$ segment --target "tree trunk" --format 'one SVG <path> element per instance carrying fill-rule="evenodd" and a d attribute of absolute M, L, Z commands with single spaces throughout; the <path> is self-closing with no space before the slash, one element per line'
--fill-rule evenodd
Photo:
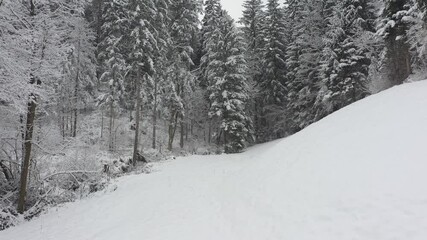
<path fill-rule="evenodd" d="M 190 123 L 187 122 L 185 125 L 185 141 L 189 142 L 188 141 L 188 138 L 190 130 Z"/>
<path fill-rule="evenodd" d="M 171 116 L 169 124 L 169 133 L 168 150 L 171 151 L 172 151 L 173 147 L 173 142 L 174 140 L 177 127 L 178 113 L 176 112 L 174 112 Z"/>
<path fill-rule="evenodd" d="M 184 148 L 184 144 L 185 128 L 183 116 L 181 116 L 180 127 L 180 148 L 182 149 Z"/>
<path fill-rule="evenodd" d="M 67 128 L 69 127 L 68 124 L 68 116 L 69 115 L 65 114 L 64 119 L 64 126 L 65 124 L 64 129 L 64 138 L 67 136 L 68 132 L 69 129 Z"/>
<path fill-rule="evenodd" d="M 259 113 L 259 105 L 256 100 L 254 103 L 254 118 L 255 132 L 255 136 L 256 142 L 259 142 L 260 136 L 260 130 Z"/>
<path fill-rule="evenodd" d="M 135 112 L 136 110 L 135 117 L 135 135 L 134 139 L 133 158 L 133 165 L 135 168 L 136 164 L 138 155 L 139 133 L 139 129 L 140 113 L 141 102 L 140 91 L 140 80 L 141 82 L 140 75 L 139 70 L 138 70 L 136 82 L 136 107 Z"/>
<path fill-rule="evenodd" d="M 158 95 L 157 90 L 157 80 L 155 81 L 154 92 L 154 99 L 153 116 L 153 127 L 152 144 L 152 148 L 155 149 L 156 149 L 156 139 L 157 121 L 157 99 Z"/>
<path fill-rule="evenodd" d="M 216 138 L 217 142 L 216 143 L 218 146 L 221 145 L 221 139 L 223 132 L 219 127 L 218 129 L 217 133 L 218 131 L 217 140 Z"/>
<path fill-rule="evenodd" d="M 78 107 L 78 96 L 80 76 L 80 68 L 81 48 L 81 39 L 79 39 L 77 46 L 77 57 L 76 76 L 75 80 L 74 99 L 74 123 L 72 137 L 74 137 L 74 139 L 77 135 L 77 127 Z"/>
<path fill-rule="evenodd" d="M 37 103 L 36 102 L 36 96 L 32 93 L 29 98 L 26 122 L 25 136 L 25 140 L 24 144 L 25 152 L 22 167 L 20 181 L 20 188 L 19 195 L 18 204 L 17 208 L 18 212 L 22 214 L 25 210 L 25 205 L 27 189 L 27 184 L 29 172 L 30 160 L 32 146 L 33 130 L 34 123 Z M 32 78 L 30 83 L 33 84 L 36 82 L 36 79 Z M 38 80 L 37 82 L 38 86 L 40 83 Z"/>
<path fill-rule="evenodd" d="M 212 120 L 209 120 L 209 124 L 208 128 L 209 126 L 208 133 L 208 142 L 210 145 L 211 141 L 212 127 Z"/>
<path fill-rule="evenodd" d="M 21 156 L 23 157 L 25 154 L 25 130 L 24 117 L 21 113 L 20 117 L 21 131 Z"/>
<path fill-rule="evenodd" d="M 113 136 L 114 120 L 113 122 L 114 114 L 114 103 L 112 100 L 110 103 L 110 111 L 109 128 L 109 151 L 113 151 Z"/>
<path fill-rule="evenodd" d="M 192 136 L 194 136 L 194 119 L 191 119 L 190 131 Z"/>
<path fill-rule="evenodd" d="M 101 109 L 101 140 L 103 138 L 103 134 L 104 124 L 104 113 Z"/>
<path fill-rule="evenodd" d="M 171 113 L 169 124 L 168 131 L 169 135 L 168 144 L 168 150 L 171 151 L 173 147 L 174 132 L 173 125 L 173 121 L 175 113 L 173 113 L 172 115 Z"/>
<path fill-rule="evenodd" d="M 223 135 L 224 133 L 224 152 L 228 154 L 229 152 L 230 154 L 232 150 L 233 149 L 229 148 L 228 143 L 227 131 L 224 130 Z"/>
<path fill-rule="evenodd" d="M 77 71 L 76 78 L 74 94 L 74 101 L 75 99 L 74 106 L 74 112 L 73 110 L 74 118 L 73 125 L 72 130 L 73 128 L 72 137 L 76 137 L 77 135 L 77 126 L 78 108 L 78 97 L 79 79 L 79 74 Z"/>
<path fill-rule="evenodd" d="M 156 137 L 157 121 L 157 115 L 154 111 L 153 118 L 153 126 L 152 147 L 154 149 L 156 149 Z M 155 108 L 156 110 L 156 107 Z"/>
<path fill-rule="evenodd" d="M 73 110 L 70 110 L 69 123 L 68 122 L 70 131 L 69 133 L 69 137 L 70 135 L 72 138 L 74 130 L 73 129 L 74 126 L 73 121 Z"/>
<path fill-rule="evenodd" d="M 61 127 L 61 134 L 62 136 L 64 140 L 65 138 L 65 109 L 63 106 L 61 109 L 60 123 Z M 64 104 L 63 102 L 62 104 Z"/>

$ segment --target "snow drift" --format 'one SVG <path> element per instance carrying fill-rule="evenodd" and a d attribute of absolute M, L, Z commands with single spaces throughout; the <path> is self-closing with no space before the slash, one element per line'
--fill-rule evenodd
<path fill-rule="evenodd" d="M 7 230 L 0 233 L 0 239 L 23 240 L 101 240 L 172 239 L 176 240 L 207 239 L 218 240 L 241 239 L 344 240 L 427 239 L 427 80 L 397 87 L 368 98 L 339 111 L 289 138 L 254 147 L 242 154 L 214 156 L 194 156 L 158 164 L 152 174 L 124 177 L 117 182 L 118 189 L 54 209 L 35 220 Z"/>

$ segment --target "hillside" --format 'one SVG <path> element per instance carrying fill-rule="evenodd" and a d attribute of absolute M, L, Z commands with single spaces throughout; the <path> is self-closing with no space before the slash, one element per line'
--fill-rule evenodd
<path fill-rule="evenodd" d="M 423 240 L 427 238 L 427 151 L 427 80 L 393 88 L 351 105 L 314 124 L 292 137 L 253 147 L 241 154 L 213 156 L 193 156 L 156 164 L 154 172 L 148 175 L 133 175 L 118 180 L 116 190 L 112 187 L 105 193 L 99 193 L 89 198 L 54 209 L 34 220 L 0 233 L 0 239 L 27 240 L 106 240 L 169 239 L 180 240 L 213 239 L 218 240 L 245 239 L 342 240 L 346 239 L 375 240 L 400 239 Z"/>

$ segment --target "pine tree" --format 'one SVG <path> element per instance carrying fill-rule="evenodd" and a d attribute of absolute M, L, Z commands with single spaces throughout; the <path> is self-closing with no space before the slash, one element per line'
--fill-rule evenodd
<path fill-rule="evenodd" d="M 411 61 L 410 46 L 408 43 L 408 39 L 407 32 L 409 28 L 409 23 L 404 19 L 407 19 L 409 12 L 409 0 L 384 0 L 385 4 L 377 34 L 382 37 L 385 41 L 383 65 L 383 72 L 388 81 L 388 87 L 403 83 L 404 80 L 409 76 L 412 71 L 411 66 Z"/>
<path fill-rule="evenodd" d="M 285 27 L 283 10 L 280 6 L 278 0 L 269 0 L 267 4 L 265 36 L 266 42 L 264 49 L 264 54 L 263 71 L 259 86 L 263 114 L 262 125 L 267 126 L 264 135 L 264 140 L 268 140 L 272 132 L 276 133 L 276 137 L 283 137 L 285 134 L 285 126 L 282 125 L 284 114 L 275 114 L 277 110 L 286 105 L 287 101 L 286 75 L 287 71 L 285 59 L 286 47 L 287 47 L 286 36 L 287 29 Z"/>
<path fill-rule="evenodd" d="M 301 1 L 295 0 L 290 2 L 286 9 L 287 17 L 287 21 L 294 23 L 291 29 L 290 41 L 286 53 L 286 64 L 288 69 L 287 76 L 288 81 L 287 85 L 288 89 L 288 95 L 289 101 L 286 108 L 288 121 L 288 127 L 291 132 L 295 132 L 301 129 L 302 118 L 307 114 L 305 111 L 308 103 L 303 99 L 307 94 L 307 90 L 311 87 L 306 79 L 300 77 L 302 70 L 306 67 L 301 63 L 301 59 L 304 49 L 303 47 L 306 43 L 303 38 L 307 32 L 307 27 L 306 22 L 310 13 L 308 7 L 308 1 Z"/>
<path fill-rule="evenodd" d="M 332 7 L 332 13 L 328 19 L 328 30 L 325 35 L 324 40 L 325 46 L 323 50 L 322 62 L 320 89 L 316 103 L 317 119 L 321 118 L 345 106 L 363 98 L 369 94 L 368 85 L 368 80 L 369 68 L 371 63 L 369 50 L 369 46 L 362 44 L 358 44 L 358 36 L 363 36 L 364 31 L 373 30 L 370 25 L 372 14 L 368 1 L 352 0 L 346 0 L 338 3 Z"/>
<path fill-rule="evenodd" d="M 262 0 L 246 0 L 243 5 L 244 10 L 243 11 L 243 15 L 239 22 L 243 25 L 242 30 L 247 42 L 248 42 L 247 47 L 248 50 L 256 50 L 262 48 L 262 46 L 264 41 L 263 36 L 263 25 L 265 21 L 265 14 L 263 8 L 264 6 Z"/>
<path fill-rule="evenodd" d="M 251 129 L 251 121 L 245 111 L 245 104 L 248 99 L 247 90 L 246 63 L 244 53 L 245 53 L 244 42 L 242 37 L 235 27 L 232 18 L 223 10 L 220 22 L 220 29 L 219 41 L 215 43 L 218 46 L 211 48 L 217 50 L 211 55 L 215 56 L 215 60 L 210 63 L 208 73 L 211 79 L 210 94 L 209 98 L 211 103 L 210 111 L 209 112 L 210 116 L 219 119 L 220 125 L 220 135 L 222 132 L 225 145 L 225 153 L 232 153 L 240 152 L 245 146 L 245 142 L 252 136 Z"/>
<path fill-rule="evenodd" d="M 66 18 L 69 27 L 64 29 L 64 38 L 67 42 L 62 46 L 66 46 L 66 55 L 67 59 L 65 63 L 64 72 L 65 77 L 60 79 L 64 81 L 59 86 L 61 92 L 59 92 L 60 98 L 65 99 L 60 105 L 68 107 L 65 112 L 63 108 L 61 116 L 70 120 L 61 123 L 62 126 L 69 125 L 69 136 L 76 137 L 79 119 L 79 112 L 86 107 L 93 97 L 95 93 L 96 75 L 96 61 L 94 53 L 95 49 L 94 45 L 95 39 L 95 34 L 89 26 L 89 24 L 83 17 L 84 3 L 77 1 L 72 3 L 69 7 L 73 7 L 74 11 L 70 12 L 64 11 L 60 14 Z"/>
<path fill-rule="evenodd" d="M 219 46 L 217 44 L 220 40 L 221 33 L 219 28 L 220 26 L 220 21 L 222 13 L 222 7 L 219 0 L 207 0 L 204 4 L 205 15 L 202 21 L 201 40 L 201 57 L 199 69 L 199 84 L 201 88 L 205 91 L 205 105 L 204 109 L 209 109 L 211 105 L 209 98 L 211 91 L 210 87 L 214 81 L 213 76 L 221 74 L 219 73 L 213 73 L 214 69 L 214 63 L 218 57 L 218 49 L 215 49 Z M 208 128 L 207 139 L 210 144 L 214 130 L 212 129 L 215 124 L 214 119 L 210 118 L 208 121 Z"/>
<path fill-rule="evenodd" d="M 140 123 L 140 113 L 142 105 L 142 100 L 141 96 L 143 83 L 149 81 L 155 72 L 154 65 L 155 52 L 158 50 L 157 39 L 155 35 L 156 30 L 153 25 L 157 12 L 156 6 L 154 0 L 131 0 L 129 5 L 128 5 L 130 33 L 128 43 L 131 49 L 129 57 L 129 62 L 131 66 L 136 101 L 135 112 L 135 135 L 134 140 L 133 163 L 135 166 L 138 154 Z"/>
<path fill-rule="evenodd" d="M 263 9 L 264 6 L 262 0 L 246 0 L 243 5 L 244 8 L 243 15 L 239 22 L 243 25 L 242 29 L 246 45 L 246 57 L 248 68 L 248 76 L 252 90 L 251 94 L 252 98 L 251 103 L 253 114 L 256 136 L 257 139 L 259 139 L 263 127 L 260 120 L 261 118 L 261 109 L 260 100 L 258 96 L 258 84 L 262 75 L 262 64 L 260 64 L 263 59 L 263 51 L 265 43 L 264 35 L 265 17 L 265 13 Z"/>
<path fill-rule="evenodd" d="M 118 105 L 123 95 L 125 72 L 127 68 L 124 55 L 123 42 L 123 37 L 126 26 L 123 24 L 127 16 L 124 11 L 126 8 L 126 2 L 123 0 L 110 0 L 103 2 L 104 9 L 102 15 L 102 20 L 103 24 L 100 31 L 100 43 L 98 46 L 98 59 L 101 61 L 104 71 L 100 78 L 101 81 L 107 83 L 109 89 L 107 94 L 102 95 L 99 99 L 100 104 L 109 106 L 110 121 L 109 126 L 109 136 L 110 134 L 109 147 L 110 151 L 114 150 L 113 134 L 115 109 Z"/>
<path fill-rule="evenodd" d="M 329 1 L 300 0 L 302 1 L 291 1 L 286 9 L 289 17 L 288 22 L 292 22 L 290 41 L 286 53 L 287 58 L 286 62 L 288 70 L 287 76 L 288 80 L 287 86 L 288 90 L 288 103 L 286 109 L 286 113 L 288 117 L 287 126 L 289 132 L 294 133 L 304 128 L 315 121 L 315 112 L 313 107 L 318 93 L 318 88 L 321 53 L 324 45 L 322 39 L 326 31 L 326 23 L 324 19 L 329 15 L 328 9 L 332 2 Z"/>
<path fill-rule="evenodd" d="M 408 32 L 408 41 L 410 44 L 412 50 L 416 52 L 413 55 L 413 69 L 416 71 L 424 71 L 425 67 L 427 64 L 425 57 L 427 53 L 427 2 L 420 0 L 410 0 L 408 4 L 409 5 L 408 16 L 403 20 L 410 25 Z"/>
<path fill-rule="evenodd" d="M 192 71 L 195 65 L 192 59 L 194 52 L 192 44 L 194 36 L 198 33 L 198 23 L 199 25 L 198 15 L 201 10 L 200 2 L 193 0 L 181 0 L 172 2 L 170 13 L 171 22 L 170 27 L 171 45 L 168 52 L 168 58 L 170 62 L 168 65 L 167 78 L 168 87 L 167 90 L 169 110 L 169 138 L 168 147 L 171 151 L 175 135 L 179 123 L 181 129 L 180 146 L 184 148 L 184 136 L 185 114 L 188 108 L 188 102 L 186 96 L 190 95 L 192 91 L 192 82 L 194 82 L 195 76 Z"/>
<path fill-rule="evenodd" d="M 171 40 L 169 25 L 171 24 L 171 6 L 173 2 L 168 0 L 155 0 L 154 2 L 157 10 L 152 23 L 155 30 L 155 35 L 157 43 L 157 49 L 153 58 L 155 71 L 153 77 L 149 78 L 144 84 L 143 90 L 145 95 L 144 104 L 152 113 L 152 147 L 154 150 L 157 146 L 158 137 L 157 135 L 158 121 L 162 116 L 161 114 L 165 107 L 166 101 L 162 93 L 164 93 L 166 88 L 166 79 L 168 75 L 169 61 L 167 54 L 172 43 Z"/>
<path fill-rule="evenodd" d="M 208 75 L 206 71 L 208 65 L 211 60 L 210 55 L 212 51 L 213 42 L 217 41 L 218 35 L 217 31 L 218 31 L 220 15 L 221 15 L 222 7 L 219 0 L 206 0 L 204 4 L 204 17 L 202 21 L 202 32 L 201 30 L 202 38 L 202 56 L 200 66 L 200 74 L 201 76 L 200 81 L 200 85 L 205 88 L 209 85 Z"/>

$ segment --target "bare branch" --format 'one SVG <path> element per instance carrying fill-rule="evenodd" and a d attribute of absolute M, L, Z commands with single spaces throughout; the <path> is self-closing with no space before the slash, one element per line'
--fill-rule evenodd
<path fill-rule="evenodd" d="M 33 145 L 40 149 L 41 150 L 45 153 L 53 156 L 62 155 L 60 156 L 65 156 L 65 153 L 59 153 L 51 152 L 45 149 L 38 144 L 39 143 L 33 142 Z"/>
<path fill-rule="evenodd" d="M 31 28 L 31 24 L 26 21 L 25 19 L 21 19 L 12 9 L 10 9 L 11 13 L 18 19 L 25 28 L 29 29 Z"/>
<path fill-rule="evenodd" d="M 95 171 L 87 171 L 81 170 L 79 171 L 68 171 L 60 172 L 49 175 L 43 179 L 45 181 L 53 177 L 60 175 L 68 175 L 66 174 L 74 176 L 74 174 L 97 174 L 101 172 Z"/>

